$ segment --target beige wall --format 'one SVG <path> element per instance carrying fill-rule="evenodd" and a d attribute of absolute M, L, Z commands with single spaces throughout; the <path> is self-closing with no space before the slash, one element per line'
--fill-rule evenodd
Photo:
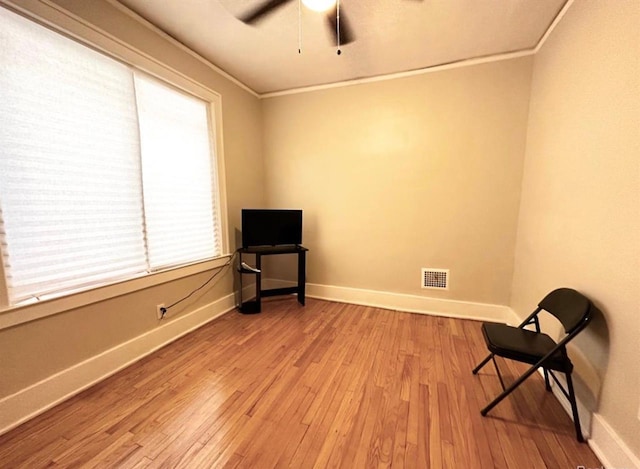
<path fill-rule="evenodd" d="M 593 299 L 603 312 L 578 341 L 579 348 L 597 372 L 588 379 L 600 382 L 585 383 L 596 391 L 595 409 L 634 452 L 640 457 L 640 422 L 637 415 L 640 402 L 640 340 L 640 157 L 640 4 L 637 0 L 603 1 L 580 1 L 574 3 L 535 58 L 525 165 L 511 305 L 522 316 L 547 292 L 557 286 L 570 286 L 582 291 Z"/>
<path fill-rule="evenodd" d="M 310 283 L 506 305 L 509 298 L 526 131 L 532 59 L 525 57 L 386 81 L 265 99 L 263 113 L 268 202 L 271 207 L 298 207 L 304 210 L 304 245 L 310 247 L 307 277 Z M 420 289 L 420 267 L 450 268 L 450 291 Z M 291 278 L 280 265 L 267 275 Z"/>
<path fill-rule="evenodd" d="M 0 399 L 119 344 L 167 323 L 158 323 L 155 317 L 155 305 L 160 302 L 169 303 L 180 298 L 201 284 L 212 274 L 206 272 L 126 295 L 6 329 L 0 331 L 0 355 L 2 374 L 0 381 Z M 228 210 L 229 214 L 229 237 L 233 251 L 236 231 L 240 226 L 239 213 L 242 206 L 264 203 L 264 194 L 260 100 L 236 85 L 159 35 L 143 27 L 107 2 L 100 0 L 57 1 L 76 15 L 87 20 L 220 94 L 222 98 Z M 173 319 L 232 292 L 232 278 L 228 273 L 214 288 L 204 290 L 172 313 Z M 30 10 L 46 15 L 49 10 L 37 2 L 25 0 L 17 2 Z M 81 31 L 72 21 L 60 22 L 66 28 Z"/>

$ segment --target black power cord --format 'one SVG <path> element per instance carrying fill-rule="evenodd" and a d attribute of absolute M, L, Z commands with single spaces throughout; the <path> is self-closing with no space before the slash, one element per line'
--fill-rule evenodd
<path fill-rule="evenodd" d="M 233 262 L 238 252 L 234 252 L 227 262 L 221 266 L 217 268 L 216 272 L 205 282 L 197 288 L 192 291 L 184 297 L 176 301 L 170 305 L 166 307 L 161 308 L 161 318 L 163 318 L 169 309 L 188 299 L 194 294 L 202 289 L 207 285 L 220 274 L 228 268 Z"/>

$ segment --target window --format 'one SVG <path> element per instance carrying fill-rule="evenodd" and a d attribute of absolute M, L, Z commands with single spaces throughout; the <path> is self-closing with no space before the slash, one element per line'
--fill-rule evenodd
<path fill-rule="evenodd" d="M 222 252 L 218 186 L 214 153 L 211 104 L 143 74 L 130 67 L 8 11 L 0 7 L 0 207 L 0 247 L 5 278 L 0 280 L 11 305 L 138 276 L 157 270 L 221 256 Z"/>
<path fill-rule="evenodd" d="M 149 263 L 152 270 L 204 258 L 213 257 L 220 253 L 219 236 L 212 236 L 216 231 L 214 220 L 215 211 L 213 202 L 211 153 L 207 106 L 203 101 L 175 91 L 150 78 L 135 74 L 135 86 L 139 118 L 142 162 L 142 174 Z"/>

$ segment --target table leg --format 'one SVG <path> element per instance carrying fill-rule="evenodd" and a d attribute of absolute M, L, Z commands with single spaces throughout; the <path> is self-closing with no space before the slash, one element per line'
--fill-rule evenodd
<path fill-rule="evenodd" d="M 256 268 L 260 271 L 256 275 L 256 296 L 257 310 L 261 312 L 261 272 L 262 268 L 261 265 L 261 254 L 255 254 Z"/>
<path fill-rule="evenodd" d="M 305 305 L 305 294 L 306 272 L 306 251 L 299 251 L 298 254 L 298 302 L 303 305 Z"/>

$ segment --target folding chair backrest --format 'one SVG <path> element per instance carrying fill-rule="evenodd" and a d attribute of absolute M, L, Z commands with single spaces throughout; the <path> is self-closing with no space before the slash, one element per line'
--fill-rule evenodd
<path fill-rule="evenodd" d="M 564 327 L 565 333 L 569 334 L 579 327 L 585 325 L 590 318 L 592 307 L 591 301 L 575 290 L 567 288 L 560 288 L 551 292 L 539 303 L 539 307 L 556 317 Z"/>

